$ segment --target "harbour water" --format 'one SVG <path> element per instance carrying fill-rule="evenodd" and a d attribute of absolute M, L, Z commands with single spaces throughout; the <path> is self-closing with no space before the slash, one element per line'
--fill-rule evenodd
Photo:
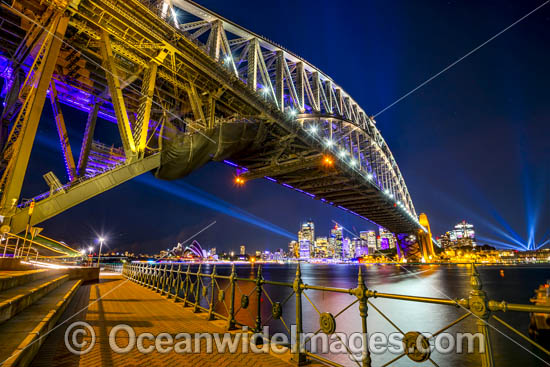
<path fill-rule="evenodd" d="M 466 265 L 432 265 L 412 266 L 390 265 L 362 265 L 367 288 L 381 292 L 450 299 L 467 298 L 470 291 L 470 267 Z M 521 265 L 515 266 L 477 266 L 484 287 L 489 299 L 528 304 L 536 288 L 550 278 L 550 267 L 542 265 Z M 465 311 L 457 307 L 377 298 L 370 301 L 404 332 L 414 331 L 434 333 L 463 315 Z M 549 366 L 549 358 L 493 320 L 490 324 L 495 366 Z M 316 332 L 319 328 L 319 312 L 329 312 L 335 315 L 355 300 L 354 296 L 323 291 L 307 290 L 303 302 L 303 323 L 305 332 Z M 358 265 L 337 265 L 301 264 L 302 280 L 306 284 L 348 289 L 357 287 Z M 284 325 L 280 320 L 271 320 L 266 324 L 270 326 L 270 333 L 283 332 L 295 322 L 295 300 L 290 287 L 266 285 L 262 300 L 262 321 L 269 320 L 271 315 L 271 301 L 282 303 Z M 257 308 L 256 296 L 253 283 L 239 282 L 236 292 L 237 321 L 253 326 Z M 481 366 L 479 355 L 453 352 L 443 354 L 434 351 L 431 358 L 440 366 Z M 295 280 L 296 264 L 262 264 L 263 279 L 291 283 Z M 336 331 L 348 334 L 362 331 L 357 302 L 336 318 Z M 388 334 L 396 331 L 394 327 L 369 305 L 368 327 L 369 333 L 380 332 Z M 526 334 L 529 323 L 528 313 L 508 312 L 498 314 L 502 319 Z M 477 332 L 475 317 L 471 316 L 448 330 L 452 334 L 459 332 Z M 258 265 L 237 265 L 237 276 L 244 278 L 256 278 Z M 383 354 L 372 354 L 373 366 L 383 365 L 398 355 L 387 352 Z M 357 365 L 344 354 L 332 354 L 329 359 L 345 365 Z M 239 307 L 242 294 L 249 295 L 250 305 L 245 309 Z M 216 273 L 227 275 L 231 271 L 228 265 L 217 265 Z M 391 366 L 409 366 L 413 363 L 405 356 Z M 202 272 L 211 273 L 212 265 L 202 265 Z M 223 305 L 215 308 L 224 315 Z"/>

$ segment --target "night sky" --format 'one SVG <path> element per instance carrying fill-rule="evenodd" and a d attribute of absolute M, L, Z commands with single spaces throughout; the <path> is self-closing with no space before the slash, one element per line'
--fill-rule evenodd
<path fill-rule="evenodd" d="M 550 87 L 550 5 L 547 5 L 415 93 L 378 116 L 377 125 L 388 143 L 402 171 L 418 213 L 427 212 L 435 236 L 441 234 L 463 219 L 474 223 L 483 243 L 511 243 L 510 237 L 540 244 L 550 236 L 549 185 Z M 233 21 L 284 46 L 320 68 L 346 90 L 370 115 L 374 115 L 415 87 L 538 6 L 544 1 L 328 1 L 322 0 L 232 1 L 200 0 L 199 3 Z M 187 238 L 214 221 L 214 225 L 195 238 L 206 248 L 216 247 L 220 250 L 237 250 L 240 244 L 246 244 L 248 251 L 285 248 L 305 219 L 314 219 L 318 235 L 327 235 L 334 220 L 357 232 L 375 226 L 352 215 L 265 180 L 250 181 L 243 187 L 234 187 L 232 168 L 219 163 L 211 163 L 182 180 L 172 182 L 158 181 L 148 174 L 116 188 L 43 223 L 46 234 L 78 247 L 93 241 L 97 234 L 106 234 L 111 249 L 157 252 Z M 48 189 L 41 175 L 52 169 L 65 182 L 61 152 L 57 146 L 55 127 L 48 102 L 39 130 L 41 138 L 35 145 L 22 197 L 30 197 Z M 84 113 L 72 111 L 65 107 L 74 153 L 78 153 L 86 118 Z M 96 137 L 115 137 L 116 125 L 101 120 Z"/>

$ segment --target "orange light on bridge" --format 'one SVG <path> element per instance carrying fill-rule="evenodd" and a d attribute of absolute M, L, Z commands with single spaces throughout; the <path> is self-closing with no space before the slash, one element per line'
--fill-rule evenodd
<path fill-rule="evenodd" d="M 235 183 L 238 185 L 243 185 L 245 183 L 244 179 L 238 176 L 236 177 L 235 178 Z"/>
<path fill-rule="evenodd" d="M 324 156 L 322 161 L 324 165 L 328 166 L 332 166 L 334 163 L 333 159 L 329 156 L 326 155 Z"/>

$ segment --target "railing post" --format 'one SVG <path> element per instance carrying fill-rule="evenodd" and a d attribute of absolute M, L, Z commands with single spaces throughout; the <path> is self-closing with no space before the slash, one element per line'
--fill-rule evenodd
<path fill-rule="evenodd" d="M 174 294 L 174 302 L 178 302 L 178 298 L 181 280 L 181 264 L 178 264 L 178 268 L 176 273 L 176 277 L 173 282 Z"/>
<path fill-rule="evenodd" d="M 229 313 L 227 321 L 228 321 L 227 328 L 227 330 L 231 330 L 235 329 L 236 322 L 235 317 L 235 311 L 234 307 L 235 299 L 235 293 L 236 275 L 235 264 L 232 264 L 232 269 L 230 277 L 230 298 Z"/>
<path fill-rule="evenodd" d="M 302 284 L 300 264 L 298 263 L 296 272 L 296 276 L 293 285 L 293 289 L 296 295 L 296 335 L 293 337 L 291 334 L 291 340 L 294 338 L 295 344 L 291 346 L 293 348 L 292 353 L 292 360 L 295 364 L 300 365 L 306 364 L 306 356 L 304 348 L 302 344 L 303 331 L 302 314 Z"/>
<path fill-rule="evenodd" d="M 193 312 L 197 313 L 200 312 L 199 307 L 198 307 L 200 303 L 200 296 L 201 280 L 200 276 L 202 264 L 199 264 L 198 270 L 196 274 L 197 278 L 196 279 L 197 287 L 196 285 L 195 296 L 195 302 L 193 310 Z"/>
<path fill-rule="evenodd" d="M 256 333 L 260 333 L 261 331 L 261 303 L 262 289 L 263 277 L 262 279 L 261 265 L 258 265 L 258 269 L 256 282 L 257 302 L 257 316 L 255 321 L 255 325 L 254 329 Z"/>
<path fill-rule="evenodd" d="M 164 295 L 165 286 L 167 281 L 168 273 L 168 264 L 165 264 L 165 265 L 162 271 L 162 275 L 160 287 L 160 294 L 161 296 Z"/>
<path fill-rule="evenodd" d="M 361 361 L 363 367 L 370 367 L 371 363 L 370 352 L 368 346 L 367 315 L 368 317 L 368 305 L 367 288 L 365 284 L 362 272 L 362 265 L 359 263 L 358 284 L 355 293 L 359 301 L 359 311 L 361 319 L 362 331 L 362 356 Z"/>
<path fill-rule="evenodd" d="M 216 271 L 216 267 L 214 264 L 213 269 L 211 275 L 210 290 L 211 294 L 210 295 L 209 309 L 208 320 L 213 320 L 214 318 L 213 312 L 214 300 L 214 286 Z"/>
<path fill-rule="evenodd" d="M 157 293 L 159 288 L 161 277 L 161 272 L 162 264 L 155 264 L 155 282 L 154 289 Z"/>
<path fill-rule="evenodd" d="M 165 277 L 163 287 L 163 293 L 166 293 L 168 299 L 170 295 L 170 289 L 173 271 L 173 264 L 171 264 L 170 269 L 169 268 L 168 273 L 165 274 Z"/>
<path fill-rule="evenodd" d="M 122 271 L 122 275 L 125 276 L 126 274 L 127 268 L 127 264 L 125 264 L 127 263 L 123 264 Z"/>
<path fill-rule="evenodd" d="M 146 264 L 140 264 L 140 274 L 139 281 L 140 279 L 140 284 L 143 285 L 145 284 L 145 276 Z"/>
<path fill-rule="evenodd" d="M 187 305 L 189 289 L 189 284 L 190 268 L 190 264 L 188 264 L 188 265 L 185 275 L 186 273 L 185 284 L 184 298 L 184 302 L 183 306 L 186 307 Z"/>
<path fill-rule="evenodd" d="M 158 264 L 158 266 L 156 266 L 156 276 L 155 287 L 155 291 L 158 292 L 159 290 L 162 278 L 162 264 Z"/>
<path fill-rule="evenodd" d="M 472 269 L 470 283 L 473 289 L 470 293 L 469 300 L 469 309 L 477 318 L 477 323 L 478 331 L 483 334 L 484 351 L 481 355 L 482 363 L 482 367 L 493 367 L 494 365 L 488 322 L 490 315 L 490 311 L 488 307 L 486 292 L 482 290 L 482 284 L 475 263 L 472 263 Z"/>
<path fill-rule="evenodd" d="M 166 281 L 167 274 L 168 268 L 168 264 L 165 264 L 162 270 L 162 273 L 159 293 L 160 293 L 162 296 L 164 292 L 164 288 Z"/>

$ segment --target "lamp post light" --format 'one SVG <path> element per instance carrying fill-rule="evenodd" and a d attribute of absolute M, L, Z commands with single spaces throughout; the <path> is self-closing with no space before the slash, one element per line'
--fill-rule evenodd
<path fill-rule="evenodd" d="M 93 254 L 93 248 L 91 245 L 88 249 L 89 253 L 90 253 L 89 262 L 90 267 L 92 266 Z"/>
<path fill-rule="evenodd" d="M 105 238 L 101 237 L 98 238 L 100 245 L 98 256 L 98 261 L 97 263 L 99 268 L 100 266 L 100 261 L 102 246 L 105 240 Z"/>
<path fill-rule="evenodd" d="M 82 255 L 82 259 L 84 264 L 86 263 L 83 261 L 87 260 L 87 250 L 84 248 L 80 250 L 80 252 Z"/>

